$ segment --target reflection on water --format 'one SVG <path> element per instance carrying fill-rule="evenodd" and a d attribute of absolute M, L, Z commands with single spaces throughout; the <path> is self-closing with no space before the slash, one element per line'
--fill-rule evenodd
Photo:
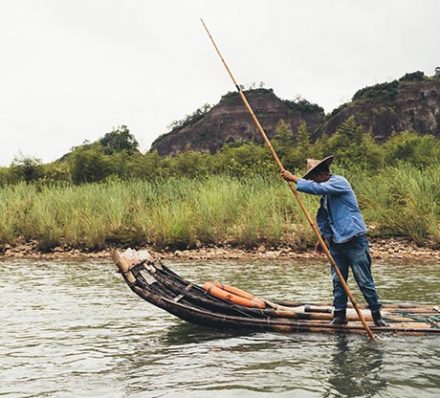
<path fill-rule="evenodd" d="M 141 300 L 126 287 L 109 262 L 57 263 L 53 262 L 7 261 L 0 263 L 0 312 L 2 323 L 0 338 L 0 395 L 14 397 L 38 396 L 71 397 L 83 396 L 129 397 L 202 397 L 211 396 L 234 397 L 438 397 L 440 393 L 440 346 L 438 337 L 407 337 L 385 336 L 375 344 L 361 336 L 302 334 L 251 333 L 243 334 L 208 329 L 183 322 Z M 203 282 L 212 279 L 219 279 L 267 297 L 309 301 L 331 301 L 331 283 L 327 267 L 321 264 L 263 263 L 211 262 L 207 264 L 172 264 L 173 268 L 190 280 Z M 440 265 L 415 266 L 411 265 L 376 266 L 375 275 L 382 299 L 389 302 L 404 301 L 440 303 Z"/>
<path fill-rule="evenodd" d="M 196 325 L 186 322 L 179 322 L 168 329 L 166 333 L 163 334 L 161 341 L 164 345 L 175 346 L 206 342 L 213 340 L 217 340 L 230 338 L 238 336 L 243 337 L 254 334 L 251 332 L 237 332 L 229 330 L 223 331 L 213 329 L 206 327 Z"/>
<path fill-rule="evenodd" d="M 328 378 L 329 386 L 328 396 L 332 396 L 334 390 L 343 397 L 376 396 L 381 396 L 380 392 L 386 387 L 387 381 L 382 377 L 383 365 L 383 348 L 381 344 L 372 344 L 367 341 L 351 342 L 346 335 L 336 336 L 336 342 L 331 360 L 331 376 Z"/>

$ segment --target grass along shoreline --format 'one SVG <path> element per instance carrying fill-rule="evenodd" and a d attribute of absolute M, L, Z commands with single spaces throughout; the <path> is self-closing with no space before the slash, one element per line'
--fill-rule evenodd
<path fill-rule="evenodd" d="M 174 178 L 152 181 L 127 181 L 113 180 L 97 184 L 48 186 L 32 184 L 7 185 L 0 189 L 0 246 L 4 251 L 31 242 L 32 251 L 40 252 L 63 251 L 95 252 L 118 246 L 149 246 L 167 252 L 213 246 L 246 248 L 252 250 L 261 246 L 278 248 L 287 247 L 297 252 L 304 252 L 314 245 L 315 237 L 285 183 L 276 176 L 270 179 L 257 176 L 241 179 L 224 176 L 213 176 L 200 179 Z M 421 169 L 406 164 L 379 170 L 373 175 L 368 175 L 360 170 L 337 170 L 337 172 L 348 177 L 356 192 L 372 238 L 402 238 L 419 246 L 440 247 L 440 166 Z M 315 215 L 319 198 L 311 195 L 301 195 L 308 210 Z"/>

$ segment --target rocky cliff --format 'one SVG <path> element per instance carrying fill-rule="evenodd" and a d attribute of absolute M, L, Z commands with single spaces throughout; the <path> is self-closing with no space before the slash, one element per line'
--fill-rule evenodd
<path fill-rule="evenodd" d="M 359 90 L 354 96 L 352 101 L 343 105 L 327 116 L 325 121 L 313 134 L 315 139 L 324 133 L 333 134 L 343 122 L 353 115 L 357 123 L 366 131 L 371 130 L 376 139 L 380 141 L 384 140 L 394 132 L 411 131 L 424 134 L 428 133 L 439 136 L 440 132 L 440 78 L 427 78 L 420 72 L 415 72 L 404 76 L 400 79 L 392 82 L 379 84 Z"/>
<path fill-rule="evenodd" d="M 156 150 L 161 154 L 175 154 L 185 150 L 193 150 L 214 153 L 226 143 L 245 141 L 263 142 L 251 118 L 237 93 L 229 93 L 222 97 L 220 102 L 209 110 L 196 112 L 190 117 L 183 121 L 170 132 L 158 138 L 152 145 L 151 150 Z M 275 95 L 272 90 L 262 89 L 257 89 L 244 92 L 255 113 L 269 138 L 274 135 L 277 124 L 283 119 L 295 134 L 301 122 L 306 122 L 311 132 L 316 129 L 324 122 L 325 115 L 322 108 L 303 100 L 292 101 L 282 100 Z"/>
<path fill-rule="evenodd" d="M 249 90 L 245 92 L 247 98 L 269 138 L 274 135 L 276 127 L 280 120 L 284 120 L 295 134 L 301 122 L 306 122 L 314 140 L 323 134 L 333 134 L 345 120 L 352 116 L 365 131 L 371 131 L 377 140 L 384 140 L 394 132 L 409 131 L 432 134 L 440 136 L 440 76 L 428 77 L 421 72 L 405 74 L 401 79 L 364 88 L 358 91 L 353 97 L 352 101 L 343 105 L 326 115 L 321 107 L 305 100 L 289 101 L 278 98 L 272 90 L 264 89 Z M 151 150 L 156 150 L 161 154 L 175 154 L 187 150 L 193 150 L 214 153 L 226 143 L 245 141 L 261 142 L 261 138 L 241 100 L 238 93 L 227 93 L 217 105 L 197 111 L 185 120 L 177 124 L 172 131 L 158 138 L 152 145 Z"/>

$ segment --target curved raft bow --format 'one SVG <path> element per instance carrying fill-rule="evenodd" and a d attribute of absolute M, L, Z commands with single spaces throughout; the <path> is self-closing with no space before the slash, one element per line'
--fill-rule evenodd
<path fill-rule="evenodd" d="M 347 316 L 350 321 L 349 325 L 333 326 L 329 324 L 332 317 L 332 307 L 328 305 L 296 303 L 287 301 L 272 302 L 265 299 L 266 308 L 252 308 L 230 303 L 226 298 L 222 299 L 212 296 L 201 287 L 182 278 L 145 251 L 137 252 L 129 249 L 123 253 L 116 251 L 113 256 L 125 281 L 132 291 L 150 303 L 184 320 L 200 325 L 221 329 L 239 330 L 270 331 L 293 333 L 302 332 L 327 333 L 363 333 L 364 329 L 354 309 L 349 309 Z M 440 334 L 440 310 L 439 306 L 400 304 L 392 304 L 383 306 L 383 315 L 389 323 L 389 327 L 383 328 L 370 326 L 375 333 L 383 332 L 405 334 Z M 362 308 L 364 317 L 371 322 L 369 310 Z"/>

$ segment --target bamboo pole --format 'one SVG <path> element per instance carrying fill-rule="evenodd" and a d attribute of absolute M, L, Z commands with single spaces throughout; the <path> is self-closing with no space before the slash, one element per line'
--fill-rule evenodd
<path fill-rule="evenodd" d="M 293 184 L 288 182 L 288 185 L 304 214 L 304 215 L 312 229 L 315 233 L 320 244 L 331 265 L 335 271 L 344 290 L 349 298 L 355 309 L 369 338 L 374 341 L 375 339 L 362 313 L 358 307 L 352 294 L 325 242 L 321 235 L 317 226 L 312 219 Z M 285 170 L 279 158 L 265 132 L 242 90 L 225 61 L 221 53 L 203 19 L 200 20 L 209 37 L 215 49 L 235 86 L 245 106 L 252 118 L 256 126 L 259 131 L 280 171 Z"/>

